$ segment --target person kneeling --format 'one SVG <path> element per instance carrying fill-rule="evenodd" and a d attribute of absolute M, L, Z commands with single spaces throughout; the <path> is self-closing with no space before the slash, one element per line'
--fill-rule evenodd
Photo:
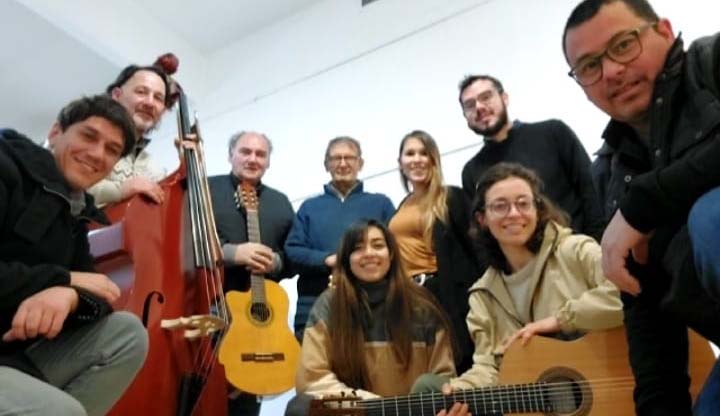
<path fill-rule="evenodd" d="M 524 344 L 535 334 L 548 334 L 564 339 L 589 331 L 612 328 L 622 325 L 622 308 L 618 289 L 604 277 L 601 267 L 601 248 L 590 236 L 574 235 L 567 225 L 566 215 L 556 208 L 541 191 L 542 183 L 534 172 L 516 163 L 499 163 L 485 173 L 478 181 L 476 200 L 473 204 L 476 220 L 474 233 L 478 243 L 488 258 L 489 269 L 470 289 L 470 311 L 467 318 L 468 327 L 475 344 L 472 368 L 449 382 L 452 389 L 468 389 L 497 384 L 499 367 L 503 354 L 510 344 L 519 340 Z"/>
<path fill-rule="evenodd" d="M 430 294 L 403 274 L 399 261 L 397 246 L 393 237 L 383 224 L 374 220 L 365 220 L 351 226 L 343 236 L 338 252 L 338 260 L 333 276 L 334 286 L 324 291 L 313 306 L 305 332 L 299 368 L 296 378 L 296 389 L 299 395 L 288 404 L 286 415 L 306 415 L 312 399 L 342 395 L 365 400 L 410 393 L 414 383 L 421 385 L 431 384 L 439 386 L 455 374 L 448 320 Z M 467 406 L 458 405 L 451 407 L 450 415 L 467 415 Z M 445 415 L 447 411 L 443 410 L 438 414 Z"/>

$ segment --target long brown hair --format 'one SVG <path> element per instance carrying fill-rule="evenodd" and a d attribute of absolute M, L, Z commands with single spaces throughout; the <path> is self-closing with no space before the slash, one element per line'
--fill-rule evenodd
<path fill-rule="evenodd" d="M 413 139 L 418 139 L 423 145 L 428 155 L 430 163 L 430 171 L 428 187 L 426 194 L 418 201 L 420 210 L 423 214 L 423 235 L 427 241 L 432 241 L 432 228 L 436 219 L 446 224 L 448 215 L 447 202 L 447 189 L 444 185 L 439 149 L 434 139 L 427 132 L 420 130 L 414 130 L 404 136 L 400 144 L 398 159 L 399 164 L 406 141 Z M 400 172 L 402 185 L 407 192 L 410 192 L 410 183 L 409 179 L 403 172 L 401 167 Z"/>
<path fill-rule="evenodd" d="M 371 384 L 364 355 L 365 347 L 365 336 L 363 324 L 367 319 L 369 307 L 360 286 L 360 281 L 353 273 L 350 266 L 350 256 L 359 244 L 367 238 L 367 233 L 371 227 L 379 229 L 384 236 L 390 257 L 390 267 L 385 278 L 388 283 L 385 305 L 387 318 L 385 325 L 394 356 L 405 369 L 409 368 L 412 352 L 412 338 L 411 321 L 419 315 L 438 322 L 439 327 L 450 333 L 450 327 L 447 317 L 429 292 L 415 283 L 403 273 L 399 260 L 396 241 L 385 225 L 378 221 L 370 219 L 360 221 L 352 225 L 344 234 L 337 253 L 338 259 L 333 275 L 335 286 L 333 295 L 330 302 L 329 331 L 332 335 L 332 341 L 329 345 L 330 367 L 340 381 L 354 388 L 369 389 Z"/>
<path fill-rule="evenodd" d="M 479 179 L 476 185 L 476 194 L 472 205 L 474 214 L 485 211 L 486 197 L 487 191 L 496 183 L 509 178 L 517 178 L 525 181 L 531 189 L 537 212 L 537 226 L 525 246 L 533 253 L 537 254 L 543 242 L 544 231 L 548 222 L 552 221 L 566 227 L 570 221 L 568 215 L 554 204 L 542 191 L 544 184 L 534 171 L 516 163 L 501 162 L 488 169 Z M 491 233 L 488 227 L 479 225 L 478 221 L 473 221 L 471 233 L 475 240 L 481 255 L 487 260 L 488 265 L 509 274 L 510 268 L 497 240 Z"/>

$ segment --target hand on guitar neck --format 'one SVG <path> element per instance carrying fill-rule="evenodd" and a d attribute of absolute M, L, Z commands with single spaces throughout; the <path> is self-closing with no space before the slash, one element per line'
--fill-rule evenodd
<path fill-rule="evenodd" d="M 235 246 L 232 262 L 236 264 L 243 265 L 254 274 L 261 275 L 270 274 L 276 271 L 277 265 L 276 254 L 268 247 L 259 243 L 247 242 Z"/>

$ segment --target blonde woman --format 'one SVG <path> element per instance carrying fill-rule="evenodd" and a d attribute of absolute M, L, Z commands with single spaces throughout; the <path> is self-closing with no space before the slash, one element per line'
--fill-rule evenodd
<path fill-rule="evenodd" d="M 409 275 L 432 292 L 450 317 L 454 334 L 453 338 L 456 349 L 455 364 L 459 373 L 467 370 L 472 363 L 473 345 L 464 321 L 469 310 L 467 290 L 483 274 L 468 233 L 471 224 L 470 203 L 460 188 L 444 185 L 439 151 L 435 140 L 426 132 L 418 130 L 409 133 L 401 141 L 398 159 L 402 183 L 408 193 L 389 223 L 389 228 L 397 239 L 402 266 Z"/>

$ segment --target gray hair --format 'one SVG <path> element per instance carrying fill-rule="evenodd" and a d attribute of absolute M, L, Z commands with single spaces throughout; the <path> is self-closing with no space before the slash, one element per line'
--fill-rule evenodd
<path fill-rule="evenodd" d="M 329 160 L 331 148 L 339 144 L 343 143 L 348 144 L 353 147 L 357 150 L 357 155 L 360 159 L 362 156 L 362 152 L 360 144 L 357 140 L 349 136 L 339 136 L 330 140 L 326 148 L 325 157 L 325 162 L 326 164 Z"/>
<path fill-rule="evenodd" d="M 273 146 L 271 140 L 264 134 L 252 131 L 243 130 L 232 135 L 228 142 L 228 154 L 231 155 L 236 145 L 238 140 L 243 136 L 247 134 L 255 134 L 263 138 L 267 142 L 268 146 L 268 154 L 272 154 Z"/>

